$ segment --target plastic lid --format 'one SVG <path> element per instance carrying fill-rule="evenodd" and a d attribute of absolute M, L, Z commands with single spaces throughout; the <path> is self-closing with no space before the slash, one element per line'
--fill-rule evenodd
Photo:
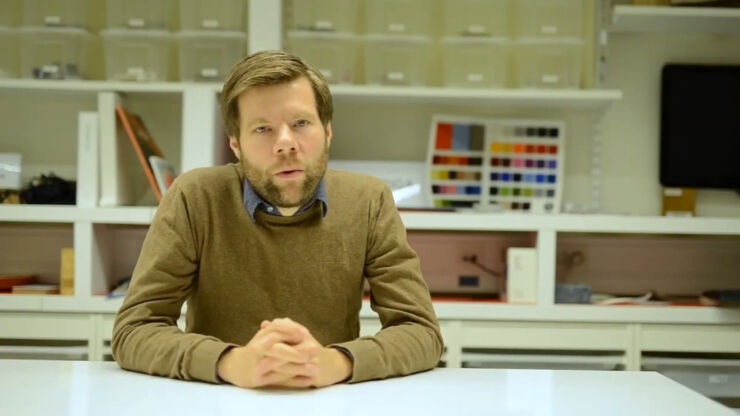
<path fill-rule="evenodd" d="M 165 37 L 169 38 L 172 35 L 166 30 L 146 30 L 128 29 L 114 28 L 112 29 L 107 29 L 100 31 L 100 35 L 105 37 L 108 36 L 135 37 Z"/>
<path fill-rule="evenodd" d="M 551 38 L 538 38 L 531 37 L 527 38 L 521 38 L 517 40 L 517 43 L 524 44 L 538 44 L 561 45 L 565 44 L 572 45 L 577 45 L 579 46 L 584 44 L 584 39 L 575 37 Z"/>
<path fill-rule="evenodd" d="M 190 30 L 186 31 L 180 31 L 173 34 L 179 38 L 219 38 L 246 39 L 247 35 L 246 32 L 238 31 L 231 31 L 209 30 L 198 30 L 196 31 Z"/>
<path fill-rule="evenodd" d="M 506 44 L 511 43 L 511 39 L 504 37 L 493 37 L 471 36 L 462 36 L 458 37 L 443 37 L 442 42 L 446 44 Z"/>
<path fill-rule="evenodd" d="M 368 34 L 363 37 L 369 41 L 384 41 L 395 42 L 418 43 L 431 43 L 432 39 L 430 36 L 416 35 L 398 35 L 376 34 Z"/>
<path fill-rule="evenodd" d="M 355 40 L 359 37 L 353 33 L 343 32 L 333 32 L 311 31 L 290 31 L 288 34 L 289 38 L 319 39 L 326 39 L 349 40 Z"/>
<path fill-rule="evenodd" d="M 18 29 L 19 33 L 44 34 L 74 35 L 83 36 L 90 36 L 90 33 L 86 30 L 80 28 L 72 27 L 33 27 L 25 26 Z"/>

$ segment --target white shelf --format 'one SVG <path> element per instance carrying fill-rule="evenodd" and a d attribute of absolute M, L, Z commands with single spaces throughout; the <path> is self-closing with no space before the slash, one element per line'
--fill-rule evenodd
<path fill-rule="evenodd" d="M 0 205 L 0 222 L 25 222 L 60 223 L 87 222 L 99 223 L 143 225 L 150 224 L 156 209 L 155 207 L 127 207 L 105 208 L 78 208 L 74 206 L 60 205 Z"/>
<path fill-rule="evenodd" d="M 378 86 L 336 85 L 331 88 L 333 96 L 336 101 L 389 104 L 446 104 L 472 106 L 505 106 L 509 107 L 542 108 L 591 110 L 605 110 L 615 102 L 621 100 L 623 92 L 616 90 L 536 90 L 514 89 L 492 89 L 488 90 L 430 87 L 396 87 Z"/>
<path fill-rule="evenodd" d="M 613 9 L 612 23 L 609 31 L 613 33 L 626 33 L 659 32 L 674 33 L 678 32 L 687 33 L 717 33 L 740 34 L 740 9 L 726 8 L 704 8 L 698 7 L 640 6 L 618 5 Z"/>
<path fill-rule="evenodd" d="M 658 234 L 740 235 L 740 219 L 732 218 L 686 218 L 634 216 L 571 214 L 537 215 L 506 213 L 402 212 L 401 217 L 407 229 L 412 230 L 477 231 L 505 231 L 534 232 L 542 230 L 550 230 L 558 232 Z"/>
<path fill-rule="evenodd" d="M 446 104 L 472 106 L 495 106 L 589 110 L 605 110 L 613 103 L 623 98 L 620 90 L 544 90 L 498 89 L 482 90 L 434 87 L 400 87 L 353 85 L 333 85 L 331 89 L 334 99 L 338 101 L 389 104 Z M 0 81 L 0 90 L 19 90 L 23 91 L 97 93 L 103 91 L 131 92 L 136 93 L 181 93 L 187 89 L 204 88 L 217 92 L 221 91 L 222 83 L 200 83 L 156 82 L 148 83 L 105 81 L 73 80 L 60 81 L 50 80 L 6 79 Z"/>
<path fill-rule="evenodd" d="M 615 306 L 569 305 L 540 306 L 530 305 L 514 305 L 498 303 L 479 302 L 435 301 L 434 308 L 439 320 L 470 320 L 574 322 L 645 323 L 724 324 L 740 324 L 740 309 L 691 306 Z M 52 295 L 0 295 L 0 311 L 90 313 L 115 314 L 122 304 L 123 298 L 108 299 L 103 296 L 79 297 Z M 371 308 L 368 301 L 363 301 L 360 318 L 373 318 L 378 316 Z"/>

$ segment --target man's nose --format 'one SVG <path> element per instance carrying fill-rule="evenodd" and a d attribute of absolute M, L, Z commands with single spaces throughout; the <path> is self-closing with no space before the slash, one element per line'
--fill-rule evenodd
<path fill-rule="evenodd" d="M 297 143 L 294 136 L 294 132 L 288 126 L 284 126 L 280 129 L 275 145 L 275 154 L 281 154 L 292 153 L 297 151 Z"/>

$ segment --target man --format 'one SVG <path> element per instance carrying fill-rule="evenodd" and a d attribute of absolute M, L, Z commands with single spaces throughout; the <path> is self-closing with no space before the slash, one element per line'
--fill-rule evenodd
<path fill-rule="evenodd" d="M 145 240 L 126 298 L 116 318 L 112 346 L 114 357 L 122 368 L 176 378 L 229 383 L 243 387 L 320 387 L 344 381 L 353 382 L 397 376 L 430 369 L 438 363 L 443 344 L 427 288 L 422 277 L 417 256 L 409 246 L 389 189 L 376 179 L 362 175 L 327 170 L 333 104 L 328 85 L 318 70 L 300 59 L 282 52 L 264 51 L 244 58 L 232 68 L 221 93 L 221 107 L 230 146 L 240 163 L 225 166 L 197 169 L 181 175 L 166 193 Z M 383 328 L 376 336 L 359 338 L 359 320 L 364 282 L 370 283 L 372 307 L 379 315 Z M 175 327 L 183 301 L 188 301 L 186 334 Z"/>

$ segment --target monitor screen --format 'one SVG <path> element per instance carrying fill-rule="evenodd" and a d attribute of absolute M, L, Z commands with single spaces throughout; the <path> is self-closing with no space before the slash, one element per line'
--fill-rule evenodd
<path fill-rule="evenodd" d="M 660 181 L 663 186 L 691 188 L 722 188 L 740 190 L 740 66 L 719 66 L 668 64 L 663 67 L 662 76 L 660 164 Z"/>

